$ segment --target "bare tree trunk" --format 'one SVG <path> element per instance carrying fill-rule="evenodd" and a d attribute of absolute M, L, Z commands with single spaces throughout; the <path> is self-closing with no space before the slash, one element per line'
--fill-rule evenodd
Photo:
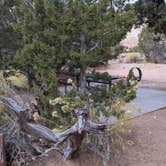
<path fill-rule="evenodd" d="M 86 93 L 87 89 L 86 88 L 86 69 L 85 69 L 81 71 L 80 78 L 80 92 L 82 93 Z"/>
<path fill-rule="evenodd" d="M 82 93 L 86 93 L 86 66 L 85 62 L 82 62 L 82 65 L 80 67 L 81 72 L 80 75 L 80 92 Z M 80 51 L 81 55 L 83 58 L 82 57 L 83 61 L 85 57 L 86 59 L 86 48 L 85 39 L 85 35 L 83 34 L 80 35 L 81 46 Z"/>
<path fill-rule="evenodd" d="M 4 144 L 3 135 L 4 134 L 0 133 L 0 166 L 6 166 L 5 155 Z"/>

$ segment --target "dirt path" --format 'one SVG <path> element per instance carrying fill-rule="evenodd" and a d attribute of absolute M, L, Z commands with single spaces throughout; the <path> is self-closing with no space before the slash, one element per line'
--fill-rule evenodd
<path fill-rule="evenodd" d="M 36 161 L 34 164 L 31 165 L 36 166 L 102 166 L 102 162 L 100 158 L 94 154 L 90 152 L 87 150 L 81 150 L 80 154 L 75 159 L 64 161 L 62 157 L 59 153 L 55 151 L 50 153 L 48 157 L 45 157 Z"/>
<path fill-rule="evenodd" d="M 113 157 L 112 161 L 107 165 L 110 166 L 166 166 L 166 108 L 155 112 L 147 114 L 138 118 L 132 119 L 132 128 L 127 135 L 126 144 L 124 151 L 118 155 L 114 157 Z M 59 155 L 55 152 L 56 153 L 51 153 L 48 158 L 44 158 L 43 160 L 37 160 L 39 161 L 33 165 L 38 166 L 44 166 L 42 165 L 49 166 L 102 166 L 102 162 L 101 162 L 100 158 L 91 153 L 87 151 L 82 151 L 80 155 L 80 157 L 70 161 L 63 161 Z"/>
<path fill-rule="evenodd" d="M 130 137 L 133 142 L 134 140 L 134 144 L 129 146 L 128 144 L 123 152 L 123 153 L 118 156 L 115 157 L 112 162 L 112 166 L 166 166 L 166 108 L 155 112 L 147 114 L 138 118 L 132 120 L 133 124 L 133 128 L 131 131 Z"/>

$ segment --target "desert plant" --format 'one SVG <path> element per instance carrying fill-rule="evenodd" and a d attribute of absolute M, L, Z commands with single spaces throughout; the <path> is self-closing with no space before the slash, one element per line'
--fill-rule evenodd
<path fill-rule="evenodd" d="M 101 123 L 100 118 L 101 112 L 106 119 L 112 116 L 118 121 L 112 125 L 108 125 L 108 130 L 103 133 L 99 133 L 96 135 L 91 134 L 87 134 L 85 143 L 88 148 L 102 157 L 104 162 L 112 157 L 116 153 L 122 150 L 124 146 L 124 139 L 123 135 L 127 130 L 129 126 L 126 120 L 128 117 L 128 112 L 130 111 L 125 111 L 124 108 L 125 102 L 130 100 L 135 97 L 135 89 L 131 86 L 127 86 L 124 82 L 124 80 L 121 80 L 110 88 L 109 91 L 104 87 L 96 88 L 90 90 L 91 96 L 90 118 L 96 122 Z M 71 116 L 72 111 L 76 108 L 84 105 L 86 97 L 76 91 L 73 90 L 64 96 L 60 97 L 50 100 L 50 104 L 54 106 L 54 110 L 50 119 L 57 122 L 62 119 L 61 124 L 63 124 L 60 129 L 58 125 L 55 126 L 55 131 L 59 131 L 59 129 L 63 130 L 63 128 L 68 128 L 71 124 L 75 122 L 75 119 Z M 64 113 L 66 114 L 68 118 L 62 118 Z"/>
<path fill-rule="evenodd" d="M 126 142 L 124 135 L 131 126 L 130 125 L 127 120 L 129 111 L 127 112 L 126 113 L 123 109 L 124 103 L 125 102 L 118 100 L 110 105 L 113 105 L 111 106 L 109 111 L 111 111 L 112 116 L 116 116 L 119 115 L 118 119 L 115 124 L 109 125 L 107 125 L 107 129 L 104 133 L 100 133 L 96 135 L 89 134 L 87 135 L 85 143 L 88 148 L 89 149 L 94 152 L 98 155 L 103 159 L 103 165 L 107 165 L 107 162 L 116 154 L 117 154 L 123 150 L 125 145 L 125 140 Z"/>
<path fill-rule="evenodd" d="M 25 74 L 22 73 L 18 70 L 13 69 L 9 69 L 5 71 L 4 72 L 5 77 L 6 75 L 6 79 L 10 85 L 14 87 L 20 89 L 25 89 L 23 90 L 28 89 L 29 89 L 29 84 L 28 79 Z"/>
<path fill-rule="evenodd" d="M 77 108 L 83 107 L 83 104 L 84 106 L 86 100 L 85 96 L 81 95 L 78 95 L 77 91 L 73 90 L 71 91 L 62 97 L 58 97 L 54 99 L 49 101 L 50 105 L 52 105 L 53 109 L 52 114 L 52 118 L 50 118 L 54 121 L 56 121 L 56 126 L 53 127 L 57 129 L 59 128 L 64 129 L 69 127 L 74 123 L 76 119 L 74 117 L 73 119 L 72 111 Z"/>
<path fill-rule="evenodd" d="M 4 77 L 4 72 L 2 71 L 0 71 L 0 93 L 1 95 L 6 96 L 11 95 L 11 90 L 8 83 Z"/>
<path fill-rule="evenodd" d="M 8 84 L 3 75 L 3 73 L 4 72 L 0 71 L 0 92 L 1 96 L 10 96 L 12 93 L 10 88 Z M 9 117 L 4 110 L 4 107 L 0 101 L 0 130 L 1 130 L 5 127 L 10 123 L 10 119 Z"/>
<path fill-rule="evenodd" d="M 125 53 L 125 58 L 126 62 L 130 63 L 134 63 L 138 62 L 141 58 L 141 54 L 137 52 L 128 52 L 130 53 Z"/>

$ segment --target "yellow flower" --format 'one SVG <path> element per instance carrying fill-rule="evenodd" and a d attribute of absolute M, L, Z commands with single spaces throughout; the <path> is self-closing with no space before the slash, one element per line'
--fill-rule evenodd
<path fill-rule="evenodd" d="M 66 113 L 70 111 L 70 107 L 67 105 L 65 105 L 61 107 L 62 111 L 65 113 Z"/>
<path fill-rule="evenodd" d="M 53 111 L 55 112 L 52 112 L 52 116 L 54 117 L 58 117 L 58 115 L 57 111 Z"/>
<path fill-rule="evenodd" d="M 50 100 L 49 103 L 51 105 L 62 104 L 63 103 L 63 99 L 60 97 L 55 98 L 54 100 Z"/>

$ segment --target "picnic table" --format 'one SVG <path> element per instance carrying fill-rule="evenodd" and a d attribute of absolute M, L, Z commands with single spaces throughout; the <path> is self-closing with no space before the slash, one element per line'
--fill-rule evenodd
<path fill-rule="evenodd" d="M 108 75 L 111 77 L 106 80 L 100 79 L 96 79 L 94 73 L 87 73 L 86 76 L 86 80 L 88 89 L 90 86 L 91 88 L 91 83 L 95 84 L 95 83 L 99 84 L 108 85 L 109 87 L 114 84 L 114 83 L 120 79 L 125 79 L 123 80 L 129 81 L 129 79 L 130 75 L 134 73 L 136 70 L 138 74 L 139 75 L 135 77 L 137 81 L 141 81 L 142 75 L 142 70 L 141 72 L 140 68 L 136 67 L 132 67 L 129 71 L 128 75 L 127 76 L 127 77 L 122 76 Z M 68 80 L 71 76 L 72 77 L 76 80 L 76 86 L 78 91 L 80 86 L 79 83 L 80 77 L 80 73 L 77 71 L 76 73 L 72 73 L 72 74 L 68 72 L 62 73 L 61 72 L 59 79 L 58 77 L 58 82 L 60 86 L 63 85 L 65 89 L 65 93 L 67 93 L 67 88 L 68 86 L 72 86 L 72 83 L 68 82 Z M 101 75 L 103 74 L 101 73 L 100 73 Z"/>

